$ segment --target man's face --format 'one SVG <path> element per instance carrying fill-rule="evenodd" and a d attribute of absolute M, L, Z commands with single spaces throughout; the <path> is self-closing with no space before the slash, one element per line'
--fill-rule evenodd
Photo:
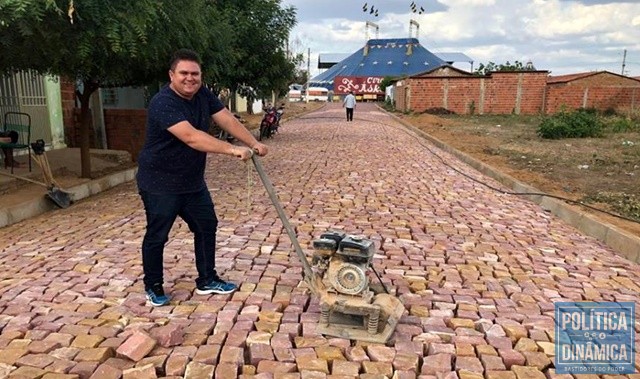
<path fill-rule="evenodd" d="M 169 71 L 170 81 L 171 81 L 170 85 L 172 89 L 182 97 L 187 99 L 191 99 L 199 89 L 202 83 L 201 74 L 201 69 L 199 64 L 195 62 L 182 60 L 177 63 L 175 69 Z"/>

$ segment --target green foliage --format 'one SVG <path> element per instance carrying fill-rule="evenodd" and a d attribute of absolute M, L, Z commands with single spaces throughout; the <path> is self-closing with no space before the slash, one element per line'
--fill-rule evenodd
<path fill-rule="evenodd" d="M 390 76 L 385 76 L 382 80 L 379 85 L 381 91 L 384 92 L 385 92 L 386 88 L 393 82 L 397 80 L 398 78 Z"/>
<path fill-rule="evenodd" d="M 614 133 L 640 132 L 640 121 L 634 119 L 630 117 L 616 116 L 612 116 L 605 119 L 606 129 Z"/>
<path fill-rule="evenodd" d="M 513 64 L 508 61 L 503 64 L 497 64 L 493 62 L 490 62 L 486 64 L 480 63 L 478 67 L 474 72 L 474 75 L 482 76 L 483 75 L 487 75 L 492 72 L 497 71 L 526 71 L 535 70 L 535 67 L 531 63 L 525 64 L 517 60 Z"/>
<path fill-rule="evenodd" d="M 597 194 L 585 197 L 584 202 L 593 202 L 606 203 L 612 206 L 615 211 L 625 216 L 640 222 L 640 198 L 632 194 L 614 192 L 598 192 Z"/>
<path fill-rule="evenodd" d="M 395 112 L 395 101 L 393 100 L 388 96 L 387 96 L 382 106 L 385 110 L 393 112 L 394 110 Z"/>
<path fill-rule="evenodd" d="M 283 49 L 289 33 L 296 21 L 294 7 L 281 8 L 279 0 L 76 0 L 0 0 L 0 73 L 24 70 L 63 76 L 82 83 L 82 91 L 78 93 L 82 111 L 81 145 L 82 177 L 89 177 L 88 131 L 92 122 L 89 116 L 88 105 L 90 95 L 100 87 L 134 86 L 168 81 L 168 59 L 177 48 L 190 48 L 202 54 L 205 83 L 235 88 L 239 85 L 251 86 L 260 93 L 266 93 L 273 89 L 285 90 L 293 75 L 294 65 Z"/>
<path fill-rule="evenodd" d="M 563 110 L 553 115 L 543 119 L 537 131 L 538 135 L 546 139 L 579 138 L 598 137 L 602 136 L 605 125 L 596 112 L 590 109 L 580 109 L 570 112 Z"/>

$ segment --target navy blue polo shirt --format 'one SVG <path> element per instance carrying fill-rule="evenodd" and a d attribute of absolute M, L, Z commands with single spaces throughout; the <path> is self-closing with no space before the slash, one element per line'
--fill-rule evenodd
<path fill-rule="evenodd" d="M 193 149 L 169 132 L 168 128 L 182 121 L 187 121 L 197 129 L 207 132 L 209 128 L 211 115 L 221 111 L 225 106 L 209 90 L 203 87 L 189 100 L 179 97 L 167 84 L 151 100 L 148 109 L 145 143 L 138 157 L 137 185 L 140 191 L 162 194 L 176 194 L 197 192 L 206 187 L 204 179 L 204 172 L 206 161 L 206 153 Z"/>

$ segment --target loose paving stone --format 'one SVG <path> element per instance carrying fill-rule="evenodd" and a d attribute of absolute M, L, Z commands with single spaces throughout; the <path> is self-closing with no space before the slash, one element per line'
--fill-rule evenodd
<path fill-rule="evenodd" d="M 241 285 L 237 292 L 227 295 L 196 295 L 192 233 L 181 219 L 173 227 L 164 252 L 164 287 L 173 300 L 167 307 L 149 307 L 143 291 L 140 245 L 145 232 L 145 213 L 133 181 L 56 212 L 54 224 L 49 214 L 0 229 L 0 377 L 64 378 L 186 377 L 193 378 L 335 378 L 514 379 L 571 379 L 554 372 L 554 303 L 561 301 L 640 301 L 640 266 L 622 258 L 597 241 L 578 232 L 527 199 L 495 191 L 458 173 L 453 168 L 498 188 L 508 190 L 417 135 L 370 103 L 359 104 L 354 122 L 345 125 L 340 104 L 328 104 L 308 117 L 284 122 L 280 133 L 268 142 L 271 153 L 260 159 L 274 184 L 303 249 L 310 255 L 312 241 L 331 229 L 372 239 L 375 245 L 374 265 L 386 286 L 407 308 L 388 344 L 358 343 L 317 333 L 321 307 L 302 280 L 303 268 L 252 166 L 221 155 L 209 155 L 205 175 L 218 215 L 216 266 L 221 277 Z M 613 376 L 578 376 L 574 379 L 619 379 Z"/>

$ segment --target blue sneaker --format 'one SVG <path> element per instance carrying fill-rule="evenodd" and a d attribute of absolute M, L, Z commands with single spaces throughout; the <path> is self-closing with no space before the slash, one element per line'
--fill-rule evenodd
<path fill-rule="evenodd" d="M 152 286 L 152 288 L 146 289 L 146 296 L 149 301 L 151 305 L 156 307 L 165 305 L 169 303 L 170 299 L 169 297 L 165 295 L 162 285 L 163 284 L 157 283 Z"/>
<path fill-rule="evenodd" d="M 209 283 L 203 286 L 198 286 L 195 291 L 198 295 L 205 295 L 213 293 L 220 294 L 228 294 L 234 292 L 238 287 L 234 284 L 229 282 L 225 282 L 216 275 Z"/>

